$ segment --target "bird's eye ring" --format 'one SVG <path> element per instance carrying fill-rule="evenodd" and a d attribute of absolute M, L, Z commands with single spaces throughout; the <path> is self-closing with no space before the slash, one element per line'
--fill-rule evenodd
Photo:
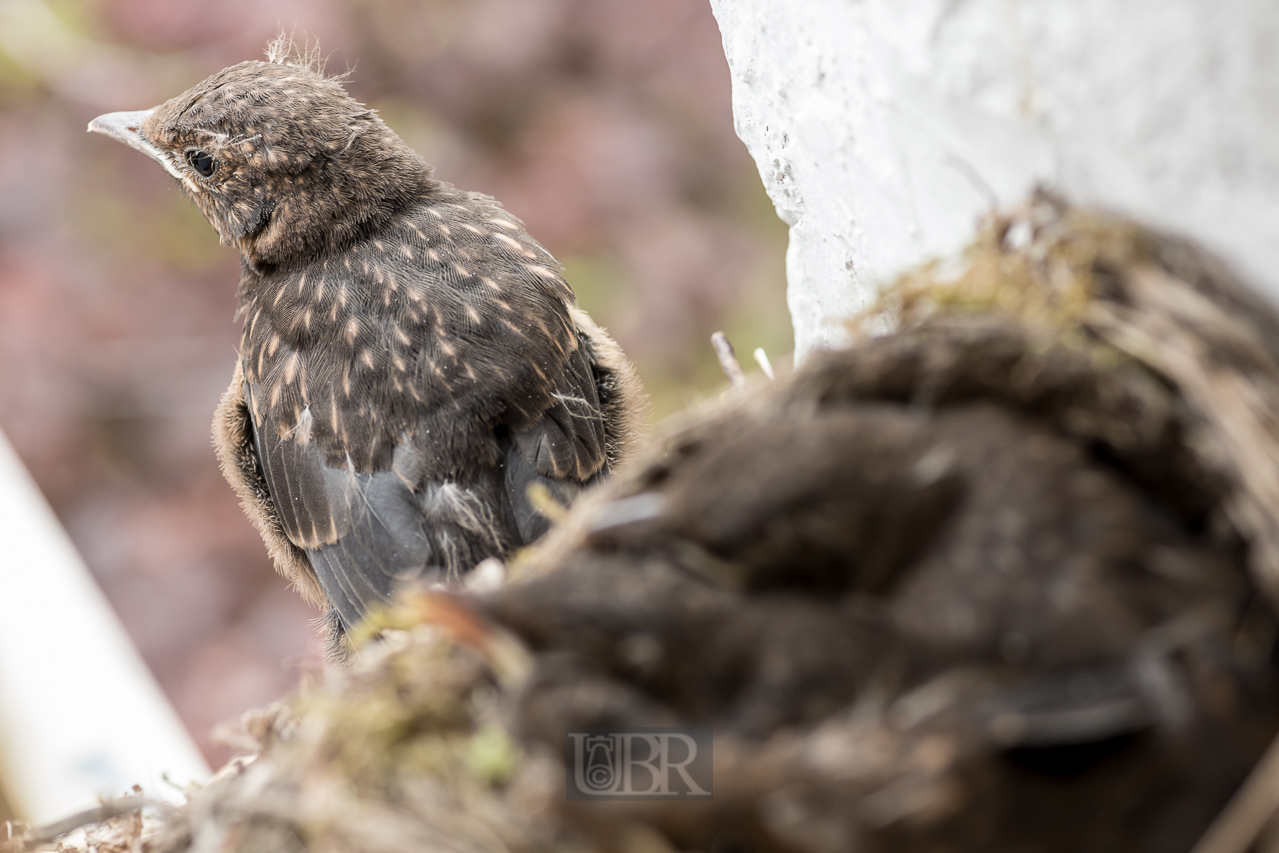
<path fill-rule="evenodd" d="M 212 175 L 217 167 L 217 161 L 212 155 L 201 149 L 192 148 L 185 152 L 186 159 L 193 169 L 202 177 L 208 177 Z"/>

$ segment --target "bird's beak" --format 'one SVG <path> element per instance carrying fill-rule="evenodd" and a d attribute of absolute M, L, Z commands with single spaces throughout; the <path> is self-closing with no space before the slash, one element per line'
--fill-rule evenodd
<path fill-rule="evenodd" d="M 145 110 L 130 112 L 116 112 L 102 115 L 92 120 L 88 125 L 88 131 L 102 133 L 144 153 L 164 164 L 160 150 L 150 143 L 141 132 L 142 125 L 155 110 Z"/>

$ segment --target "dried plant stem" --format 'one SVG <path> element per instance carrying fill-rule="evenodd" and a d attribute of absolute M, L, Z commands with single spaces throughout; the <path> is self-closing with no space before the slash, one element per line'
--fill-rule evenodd
<path fill-rule="evenodd" d="M 734 388 L 742 388 L 746 386 L 746 379 L 743 371 L 736 357 L 734 349 L 725 334 L 721 331 L 717 331 L 712 335 L 711 340 L 722 369 L 730 381 Z"/>
<path fill-rule="evenodd" d="M 1279 738 L 1275 739 L 1248 778 L 1194 847 L 1191 853 L 1246 853 L 1279 808 Z"/>

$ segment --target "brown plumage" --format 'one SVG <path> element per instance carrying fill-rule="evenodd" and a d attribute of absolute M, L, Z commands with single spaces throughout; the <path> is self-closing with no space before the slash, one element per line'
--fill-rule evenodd
<path fill-rule="evenodd" d="M 89 126 L 145 152 L 174 176 L 227 244 L 243 256 L 239 300 L 244 327 L 237 370 L 216 414 L 214 436 L 219 461 L 280 569 L 310 601 L 330 605 L 336 625 L 348 629 L 405 578 L 454 579 L 488 556 L 501 556 L 539 536 L 547 524 L 530 503 L 528 486 L 540 482 L 563 502 L 614 467 L 629 448 L 641 399 L 633 372 L 615 344 L 577 308 L 558 262 L 528 235 L 522 223 L 490 198 L 434 179 L 429 166 L 339 83 L 300 61 L 277 57 L 229 67 L 151 111 L 103 115 Z"/>

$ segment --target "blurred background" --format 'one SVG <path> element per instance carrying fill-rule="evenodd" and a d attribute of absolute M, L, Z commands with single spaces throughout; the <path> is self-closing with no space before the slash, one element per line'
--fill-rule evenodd
<path fill-rule="evenodd" d="M 266 41 L 281 30 L 320 41 L 331 74 L 353 69 L 347 89 L 374 108 L 451 183 L 498 197 L 564 265 L 581 302 L 633 357 L 661 418 L 723 383 L 707 337 L 724 328 L 745 360 L 757 345 L 781 363 L 792 348 L 784 291 L 785 228 L 773 212 L 750 157 L 733 132 L 728 73 L 716 25 L 705 0 L 206 0 L 0 0 L 0 423 L 74 540 L 169 696 L 214 767 L 230 754 L 210 736 L 213 725 L 279 697 L 322 664 L 313 612 L 273 573 L 263 547 L 217 470 L 208 437 L 212 411 L 231 374 L 240 329 L 233 319 L 238 263 L 168 176 L 147 158 L 84 129 L 99 113 L 154 106 L 230 63 L 262 56 Z"/>

